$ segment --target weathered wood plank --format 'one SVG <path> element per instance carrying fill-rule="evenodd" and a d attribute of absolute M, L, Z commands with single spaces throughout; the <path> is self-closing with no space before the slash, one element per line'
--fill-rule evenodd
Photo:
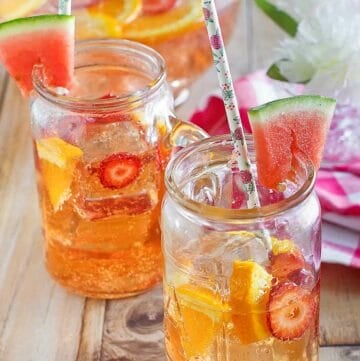
<path fill-rule="evenodd" d="M 104 320 L 106 301 L 100 300 L 87 299 L 84 310 L 84 315 L 80 337 L 80 345 L 76 361 L 101 361 L 101 353 L 103 334 Z"/>
<path fill-rule="evenodd" d="M 320 322 L 321 338 L 322 345 L 345 345 L 360 344 L 360 269 L 356 269 L 337 265 L 323 264 L 321 283 L 321 318 Z"/>
<path fill-rule="evenodd" d="M 105 323 L 103 339 L 102 357 L 100 361 L 113 361 L 117 360 L 128 361 L 165 361 L 162 324 L 163 316 L 163 303 L 161 286 L 156 288 L 145 294 L 135 297 L 119 301 L 108 301 L 105 317 Z"/>
<path fill-rule="evenodd" d="M 1 256 L 0 275 L 0 360 L 9 361 L 32 360 L 36 361 L 65 360 L 75 360 L 78 349 L 84 299 L 67 294 L 51 280 L 45 270 L 42 257 L 42 241 L 31 146 L 27 102 L 23 100 L 12 82 L 6 89 L 4 105 L 1 110 L 0 127 L 0 198 L 1 202 L 0 213 L 0 252 Z"/>
<path fill-rule="evenodd" d="M 320 361 L 359 361 L 360 359 L 360 345 L 347 347 L 346 346 L 336 347 L 325 347 L 320 349 Z"/>

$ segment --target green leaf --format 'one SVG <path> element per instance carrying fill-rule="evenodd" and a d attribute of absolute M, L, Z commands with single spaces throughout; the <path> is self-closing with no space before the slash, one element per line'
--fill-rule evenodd
<path fill-rule="evenodd" d="M 255 0 L 256 3 L 261 10 L 271 18 L 274 22 L 291 36 L 293 37 L 296 35 L 297 31 L 298 24 L 296 20 L 285 12 L 281 10 L 267 0 Z"/>
<path fill-rule="evenodd" d="M 276 63 L 272 64 L 270 67 L 267 71 L 267 76 L 275 80 L 286 82 L 290 82 L 289 81 L 285 76 L 283 76 L 278 65 L 278 63 L 282 61 L 286 61 L 286 59 L 282 59 Z M 306 84 L 312 79 L 308 79 L 306 80 L 296 82 L 299 84 Z"/>
<path fill-rule="evenodd" d="M 275 63 L 271 65 L 267 72 L 267 75 L 271 78 L 275 80 L 281 81 L 288 82 L 288 79 L 286 78 L 282 75 L 278 66 L 277 63 Z"/>

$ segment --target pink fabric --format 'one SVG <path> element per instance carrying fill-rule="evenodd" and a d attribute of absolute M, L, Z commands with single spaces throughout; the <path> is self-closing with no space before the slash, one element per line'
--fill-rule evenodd
<path fill-rule="evenodd" d="M 360 268 L 360 154 L 358 159 L 348 164 L 334 165 L 324 164 L 319 171 L 315 188 L 321 204 L 323 213 L 323 252 L 322 257 L 324 262 L 332 262 Z M 263 71 L 259 71 L 238 79 L 234 82 L 235 92 L 238 99 L 241 117 L 245 129 L 249 132 L 251 131 L 247 115 L 248 108 L 282 97 L 286 97 L 289 94 L 284 87 L 280 87 L 266 76 Z M 214 94 L 208 96 L 204 107 L 196 111 L 190 120 L 205 129 L 212 135 L 216 135 L 229 133 L 224 106 L 220 97 Z M 301 93 L 301 88 L 297 89 Z"/>

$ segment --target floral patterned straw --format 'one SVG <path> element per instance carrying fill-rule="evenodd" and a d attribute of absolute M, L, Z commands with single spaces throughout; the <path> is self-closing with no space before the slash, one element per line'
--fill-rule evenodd
<path fill-rule="evenodd" d="M 225 48 L 224 48 L 222 35 L 214 0 L 203 0 L 203 11 L 212 50 L 213 58 L 219 81 L 228 121 L 237 161 L 244 187 L 244 191 L 248 194 L 248 199 L 247 204 L 248 208 L 260 207 L 260 204 L 255 182 L 251 170 L 251 164 L 249 158 L 240 116 L 238 105 L 236 99 Z"/>
<path fill-rule="evenodd" d="M 248 208 L 260 207 L 259 197 L 253 175 L 251 171 L 251 164 L 249 158 L 248 152 L 238 106 L 235 94 L 227 56 L 221 32 L 221 29 L 215 5 L 215 0 L 203 0 L 203 11 L 206 25 L 210 41 L 214 63 L 217 73 L 222 93 L 222 97 L 224 102 L 226 114 L 230 130 L 237 162 L 239 168 L 244 190 L 248 196 L 247 204 Z M 261 232 L 263 237 L 264 245 L 267 249 L 271 249 L 271 241 L 270 236 L 267 230 L 263 229 Z"/>
<path fill-rule="evenodd" d="M 59 0 L 58 7 L 58 13 L 61 15 L 71 15 L 71 0 Z"/>

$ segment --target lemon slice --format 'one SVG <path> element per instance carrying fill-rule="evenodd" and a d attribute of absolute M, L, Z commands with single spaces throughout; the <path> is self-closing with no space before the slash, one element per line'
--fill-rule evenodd
<path fill-rule="evenodd" d="M 76 21 L 76 39 L 82 40 L 85 39 L 101 38 L 106 37 L 121 37 L 122 32 L 121 27 L 118 23 L 117 20 L 103 13 L 91 12 L 87 10 L 75 11 L 74 13 Z"/>
<path fill-rule="evenodd" d="M 222 320 L 225 313 L 229 311 L 229 307 L 222 303 L 220 297 L 208 289 L 190 284 L 178 286 L 175 291 L 177 299 L 182 322 L 181 337 L 184 350 L 187 358 L 198 357 L 203 356 L 214 341 L 217 333 L 221 328 Z"/>
<path fill-rule="evenodd" d="M 73 174 L 77 163 L 79 159 L 83 154 L 82 150 L 79 148 L 67 143 L 59 138 L 53 137 L 36 141 L 36 147 L 38 156 L 41 162 L 41 169 L 44 183 L 46 188 L 52 205 L 55 211 L 59 210 L 64 202 L 71 196 L 70 188 L 73 178 Z"/>
<path fill-rule="evenodd" d="M 272 244 L 272 251 L 273 255 L 278 255 L 284 253 L 290 253 L 290 252 L 295 250 L 298 249 L 296 245 L 295 245 L 293 241 L 285 239 L 286 240 L 280 240 L 274 237 L 271 238 Z"/>
<path fill-rule="evenodd" d="M 0 17 L 6 20 L 15 18 L 22 17 L 31 13 L 41 7 L 47 0 L 2 0 L 0 3 Z"/>
<path fill-rule="evenodd" d="M 252 261 L 235 261 L 233 265 L 233 271 L 230 280 L 230 304 L 232 311 L 232 320 L 234 324 L 234 333 L 243 344 L 246 344 L 263 340 L 271 335 L 267 327 L 266 320 L 266 306 L 268 301 L 272 277 L 262 266 Z"/>
<path fill-rule="evenodd" d="M 198 28 L 203 25 L 202 21 L 203 17 L 201 1 L 188 0 L 181 5 L 176 7 L 171 10 L 164 13 L 153 15 L 144 15 L 139 17 L 129 24 L 124 25 L 123 32 L 123 37 L 129 39 L 146 42 L 150 42 L 164 39 L 165 38 L 174 37 L 186 31 L 196 28 Z"/>
<path fill-rule="evenodd" d="M 142 4 L 141 0 L 102 0 L 97 4 L 89 7 L 90 14 L 103 14 L 115 18 L 119 25 L 130 22 L 135 19 L 138 14 L 139 14 L 141 10 Z"/>

